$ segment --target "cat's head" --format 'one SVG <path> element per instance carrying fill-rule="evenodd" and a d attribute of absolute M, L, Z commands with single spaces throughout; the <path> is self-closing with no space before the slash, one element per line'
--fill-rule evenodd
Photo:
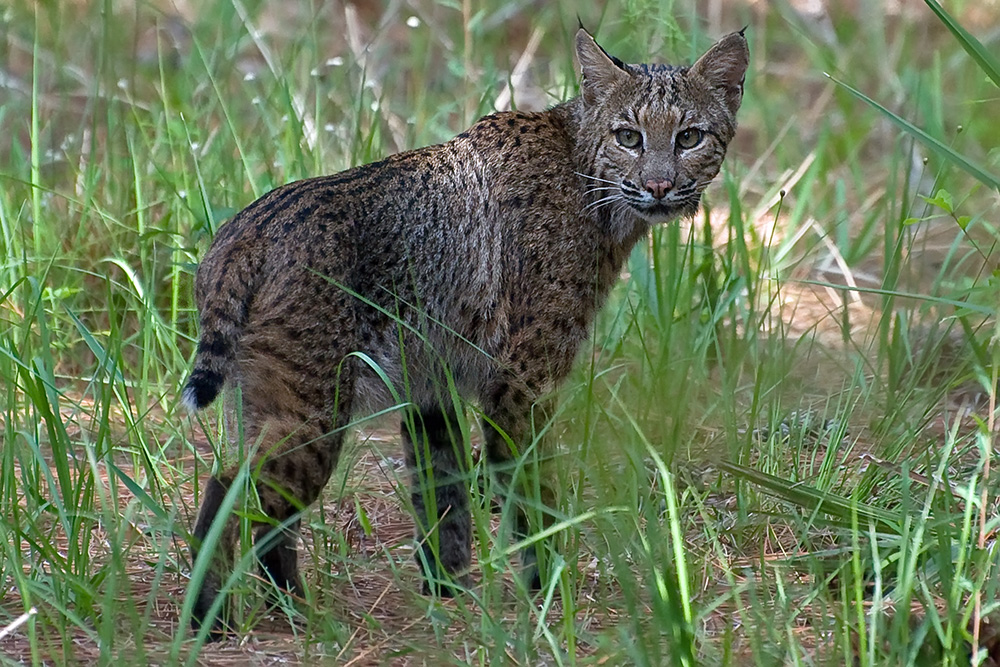
<path fill-rule="evenodd" d="M 580 100 L 583 110 L 578 138 L 578 154 L 589 174 L 590 209 L 629 210 L 649 223 L 664 222 L 696 213 L 702 191 L 719 172 L 727 147 L 736 129 L 736 114 L 742 99 L 744 77 L 750 56 L 743 32 L 731 33 L 713 46 L 691 67 L 625 63 L 604 51 L 584 29 L 579 30 L 575 41 L 583 75 Z"/>

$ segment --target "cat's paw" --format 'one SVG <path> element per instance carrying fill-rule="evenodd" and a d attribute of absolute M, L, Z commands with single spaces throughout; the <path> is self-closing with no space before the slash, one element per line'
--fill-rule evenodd
<path fill-rule="evenodd" d="M 526 585 L 531 592 L 539 592 L 542 588 L 542 583 L 540 571 L 537 566 L 532 566 L 522 573 Z"/>
<path fill-rule="evenodd" d="M 192 613 L 191 624 L 192 630 L 197 634 L 207 622 L 210 626 L 207 636 L 209 642 L 221 641 L 231 630 L 226 620 L 227 611 L 225 602 L 223 602 L 221 610 L 215 616 L 210 615 L 211 609 L 219 595 L 219 583 L 215 575 L 210 574 L 205 577 L 201 589 L 197 592 L 197 596 Z"/>
<path fill-rule="evenodd" d="M 425 576 L 422 587 L 422 594 L 426 596 L 434 596 L 444 598 L 453 598 L 466 592 L 470 589 L 472 582 L 471 578 L 468 574 L 459 576 Z"/>

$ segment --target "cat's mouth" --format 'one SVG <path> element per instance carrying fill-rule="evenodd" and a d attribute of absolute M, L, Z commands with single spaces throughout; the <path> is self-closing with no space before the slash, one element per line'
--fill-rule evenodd
<path fill-rule="evenodd" d="M 697 211 L 700 198 L 698 194 L 684 199 L 672 201 L 661 201 L 655 200 L 651 202 L 643 201 L 628 201 L 629 206 L 641 217 L 651 224 L 667 223 L 682 217 L 692 217 Z"/>
<path fill-rule="evenodd" d="M 640 188 L 631 182 L 624 179 L 620 186 L 624 201 L 641 217 L 651 224 L 655 224 L 669 222 L 681 217 L 693 216 L 696 212 L 699 204 L 701 191 L 698 187 L 696 181 L 692 180 L 679 187 L 655 197 L 652 192 Z"/>

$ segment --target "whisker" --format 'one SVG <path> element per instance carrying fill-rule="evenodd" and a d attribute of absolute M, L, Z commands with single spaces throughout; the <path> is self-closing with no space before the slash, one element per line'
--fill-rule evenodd
<path fill-rule="evenodd" d="M 613 201 L 606 202 L 601 206 L 596 207 L 594 210 L 596 211 L 606 207 L 610 206 L 613 212 L 617 207 L 622 206 L 622 200 L 617 199 Z"/>
<path fill-rule="evenodd" d="M 630 217 L 635 215 L 635 211 L 630 206 L 626 204 L 624 199 L 621 199 L 615 202 L 609 213 L 610 216 Z"/>
<path fill-rule="evenodd" d="M 600 209 L 603 206 L 616 201 L 621 200 L 620 195 L 612 195 L 594 201 L 587 205 L 581 210 L 586 211 L 592 208 L 596 210 Z"/>
<path fill-rule="evenodd" d="M 607 183 L 617 186 L 619 184 L 614 181 L 594 176 L 579 172 L 574 172 L 576 175 L 596 181 Z"/>
<path fill-rule="evenodd" d="M 591 208 L 598 207 L 602 205 L 606 204 L 618 198 L 615 196 L 608 196 L 594 201 L 586 205 L 583 210 L 585 211 Z"/>

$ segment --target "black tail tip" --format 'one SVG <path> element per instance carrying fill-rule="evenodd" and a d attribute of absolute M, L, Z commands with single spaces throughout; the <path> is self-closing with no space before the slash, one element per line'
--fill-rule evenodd
<path fill-rule="evenodd" d="M 222 388 L 223 380 L 217 373 L 194 371 L 186 384 L 182 394 L 182 402 L 185 407 L 192 412 L 205 408 L 213 402 Z"/>

